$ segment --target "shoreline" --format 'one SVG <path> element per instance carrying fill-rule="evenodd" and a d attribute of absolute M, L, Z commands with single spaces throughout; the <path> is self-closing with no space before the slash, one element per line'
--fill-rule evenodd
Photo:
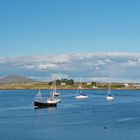
<path fill-rule="evenodd" d="M 41 88 L 43 89 L 39 88 L 33 88 L 29 89 L 21 88 L 8 88 L 6 89 L 0 89 L 0 91 L 3 90 L 40 90 L 38 89 L 43 90 L 51 90 L 51 88 Z M 105 88 L 103 89 L 98 88 L 100 89 L 90 89 L 84 88 L 81 90 L 94 90 L 92 91 L 101 90 L 109 90 Z M 123 89 L 110 89 L 113 90 L 140 90 L 140 89 L 135 89 L 131 88 L 125 89 L 121 88 Z M 70 89 L 61 88 L 57 88 L 57 90 L 78 90 L 76 89 L 72 89 L 68 88 Z"/>
<path fill-rule="evenodd" d="M 39 83 L 35 82 L 37 83 L 20 83 L 4 84 L 0 84 L 0 90 L 40 90 L 38 89 L 43 90 L 50 90 L 52 89 L 52 85 L 50 85 L 46 82 L 42 83 L 44 82 L 37 82 Z M 140 84 L 128 83 L 126 87 L 123 83 L 111 83 L 111 90 L 140 90 Z M 97 83 L 94 85 L 88 85 L 85 81 L 82 86 L 82 90 L 108 90 L 109 87 L 108 83 Z M 76 84 L 68 85 L 57 85 L 57 89 L 60 90 L 77 90 L 79 86 L 79 85 L 77 82 Z"/>

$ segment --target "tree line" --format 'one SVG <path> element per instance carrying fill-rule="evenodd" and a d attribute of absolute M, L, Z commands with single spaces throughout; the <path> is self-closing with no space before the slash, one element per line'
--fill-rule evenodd
<path fill-rule="evenodd" d="M 67 85 L 74 85 L 74 80 L 72 79 L 60 79 L 62 80 L 58 79 L 56 81 L 56 85 L 62 85 L 60 84 L 65 83 Z M 50 81 L 48 84 L 48 85 L 52 85 L 54 81 Z"/>

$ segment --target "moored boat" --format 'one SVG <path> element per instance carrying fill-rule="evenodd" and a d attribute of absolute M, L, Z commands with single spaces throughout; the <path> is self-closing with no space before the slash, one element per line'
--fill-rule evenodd
<path fill-rule="evenodd" d="M 109 96 L 106 96 L 106 100 L 108 101 L 112 101 L 114 98 L 115 97 L 111 95 L 107 95 Z"/>
<path fill-rule="evenodd" d="M 84 94 L 79 94 L 81 95 L 76 95 L 76 99 L 84 99 L 88 98 L 88 95 Z"/>
<path fill-rule="evenodd" d="M 82 77 L 78 88 L 77 93 L 75 97 L 77 99 L 84 99 L 88 98 L 88 95 L 84 93 L 82 93 Z"/>
<path fill-rule="evenodd" d="M 58 103 L 62 102 L 61 101 L 60 96 L 59 98 L 60 94 L 60 91 L 57 90 L 56 85 L 56 78 L 53 82 L 53 84 L 51 92 L 51 96 L 50 97 L 55 101 Z"/>
<path fill-rule="evenodd" d="M 60 92 L 56 91 L 54 94 L 54 96 L 60 96 Z"/>
<path fill-rule="evenodd" d="M 41 92 L 40 89 L 34 100 L 34 106 L 38 108 L 52 107 L 56 107 L 57 106 L 57 102 L 54 100 L 50 98 L 49 99 L 41 96 Z"/>
<path fill-rule="evenodd" d="M 106 100 L 110 102 L 114 100 L 114 97 L 111 92 L 110 82 L 109 82 L 108 95 L 107 93 Z"/>
<path fill-rule="evenodd" d="M 52 107 L 56 107 L 57 105 L 57 103 L 55 102 L 52 103 L 48 102 L 44 102 L 34 101 L 34 106 L 40 108 Z"/>

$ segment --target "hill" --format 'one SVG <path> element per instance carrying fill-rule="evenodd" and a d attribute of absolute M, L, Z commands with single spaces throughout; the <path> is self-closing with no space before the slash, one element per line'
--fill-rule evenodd
<path fill-rule="evenodd" d="M 28 83 L 37 82 L 33 80 L 28 78 L 16 75 L 10 75 L 3 78 L 0 78 L 0 84 L 9 84 L 22 83 Z"/>

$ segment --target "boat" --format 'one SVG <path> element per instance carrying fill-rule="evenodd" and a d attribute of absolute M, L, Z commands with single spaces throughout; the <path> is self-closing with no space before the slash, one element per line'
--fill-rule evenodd
<path fill-rule="evenodd" d="M 50 95 L 50 98 L 48 99 L 55 101 L 56 103 L 60 103 L 61 101 L 61 99 L 57 96 L 55 96 L 56 90 L 56 88 L 52 88 Z"/>
<path fill-rule="evenodd" d="M 110 85 L 110 81 L 109 83 L 108 93 L 106 97 L 107 102 L 108 100 L 109 102 L 114 100 L 114 96 L 112 95 Z"/>
<path fill-rule="evenodd" d="M 56 78 L 53 82 L 53 95 L 56 96 L 60 96 L 60 92 L 57 90 L 56 85 Z"/>
<path fill-rule="evenodd" d="M 82 93 L 82 80 L 81 78 L 80 84 L 78 88 L 77 93 L 75 97 L 77 99 L 84 99 L 88 98 L 88 95 L 84 93 Z"/>
<path fill-rule="evenodd" d="M 60 92 L 56 91 L 54 94 L 54 96 L 60 96 Z"/>
<path fill-rule="evenodd" d="M 34 106 L 37 108 L 41 108 L 52 107 L 56 107 L 57 106 L 57 102 L 54 100 L 52 99 L 54 98 L 49 98 L 43 97 L 41 96 L 41 92 L 40 89 L 34 100 Z"/>
<path fill-rule="evenodd" d="M 88 95 L 84 93 L 82 93 L 82 90 L 80 86 L 77 91 L 77 94 L 75 98 L 78 99 L 84 99 L 88 98 Z"/>
<path fill-rule="evenodd" d="M 76 95 L 76 99 L 84 99 L 88 98 L 88 96 L 84 94 L 79 94 L 81 95 Z"/>
<path fill-rule="evenodd" d="M 55 96 L 54 100 L 58 103 L 62 102 L 61 101 L 61 99 L 60 98 L 56 98 Z"/>
<path fill-rule="evenodd" d="M 106 96 L 107 101 L 112 101 L 114 98 L 115 97 L 111 95 L 107 95 L 109 96 Z"/>
<path fill-rule="evenodd" d="M 54 100 L 58 103 L 62 102 L 61 101 L 60 97 L 58 96 L 60 96 L 60 92 L 57 90 L 56 85 L 56 80 L 54 80 L 53 83 L 53 85 L 51 89 L 51 93 L 53 100 Z"/>

